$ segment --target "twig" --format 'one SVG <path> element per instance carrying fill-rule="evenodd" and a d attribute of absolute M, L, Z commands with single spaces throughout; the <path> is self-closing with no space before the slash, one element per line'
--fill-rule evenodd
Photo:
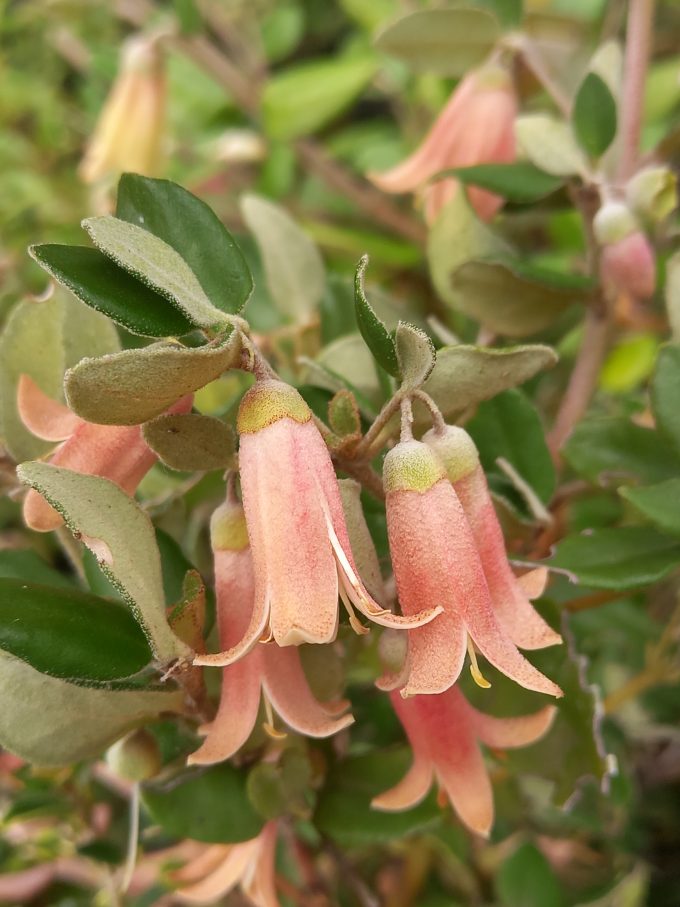
<path fill-rule="evenodd" d="M 634 171 L 638 159 L 643 112 L 645 83 L 649 58 L 655 4 L 654 0 L 630 0 L 627 27 L 624 67 L 624 79 L 622 95 L 622 107 L 620 127 L 620 156 L 618 166 L 618 178 L 623 183 Z"/>

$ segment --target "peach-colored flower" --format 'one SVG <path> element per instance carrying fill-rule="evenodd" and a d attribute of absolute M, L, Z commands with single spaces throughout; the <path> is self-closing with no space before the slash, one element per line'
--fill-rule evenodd
<path fill-rule="evenodd" d="M 173 880 L 182 886 L 172 895 L 176 901 L 183 904 L 208 905 L 214 904 L 238 886 L 246 897 L 257 907 L 280 907 L 275 884 L 275 865 L 277 830 L 277 821 L 269 821 L 256 838 L 236 844 L 211 846 L 172 875 Z"/>
<path fill-rule="evenodd" d="M 536 742 L 548 731 L 556 710 L 553 706 L 548 706 L 533 714 L 511 718 L 495 718 L 478 711 L 471 706 L 456 686 L 436 696 L 416 696 L 405 700 L 395 692 L 389 696 L 405 730 L 413 751 L 413 763 L 404 778 L 393 788 L 372 800 L 373 808 L 390 811 L 404 810 L 413 807 L 426 796 L 435 778 L 461 820 L 472 831 L 487 837 L 492 827 L 494 810 L 491 784 L 479 746 L 479 741 L 494 749 L 516 748 Z"/>
<path fill-rule="evenodd" d="M 256 725 L 262 691 L 267 705 L 271 704 L 284 721 L 295 730 L 310 737 L 326 737 L 353 723 L 352 715 L 341 714 L 349 704 L 345 701 L 323 704 L 316 700 L 305 677 L 297 647 L 282 648 L 271 642 L 256 647 L 237 662 L 223 669 L 220 705 L 214 721 L 200 729 L 207 736 L 199 750 L 188 757 L 189 764 L 210 764 L 229 758 L 245 743 Z M 214 554 L 217 616 L 221 646 L 226 650 L 238 643 L 247 629 L 253 612 L 255 593 L 255 583 L 252 560 L 243 508 L 237 501 L 229 499 L 214 512 L 211 522 L 211 535 Z"/>
<path fill-rule="evenodd" d="M 255 574 L 255 603 L 250 623 L 241 640 L 224 653 L 197 656 L 196 664 L 228 665 L 242 656 L 267 632 L 280 646 L 333 642 L 338 628 L 338 593 L 356 626 L 352 606 L 380 625 L 399 628 L 419 626 L 432 620 L 440 611 L 435 607 L 426 611 L 413 610 L 410 617 L 397 616 L 380 606 L 369 594 L 358 573 L 350 545 L 338 485 L 328 450 L 314 423 L 310 409 L 295 389 L 275 379 L 257 382 L 242 399 L 238 417 L 240 440 L 239 458 L 242 493 Z"/>
<path fill-rule="evenodd" d="M 654 252 L 647 238 L 641 230 L 636 230 L 623 238 L 603 247 L 600 260 L 600 268 L 601 278 L 605 286 L 617 292 L 626 294 L 636 299 L 644 300 L 652 296 L 656 285 L 656 265 Z"/>
<path fill-rule="evenodd" d="M 420 192 L 423 198 L 427 223 L 432 223 L 458 189 L 458 181 L 450 176 L 427 185 L 432 177 L 448 169 L 467 167 L 483 163 L 504 163 L 513 161 L 515 157 L 514 121 L 517 114 L 517 100 L 511 77 L 507 71 L 495 65 L 487 65 L 468 74 L 459 84 L 419 148 L 400 164 L 385 173 L 368 173 L 369 179 L 380 188 L 391 193 Z M 490 221 L 504 202 L 501 197 L 488 191 L 473 187 L 468 192 L 470 202 L 481 219 Z"/>
<path fill-rule="evenodd" d="M 526 649 L 538 649 L 561 643 L 561 637 L 543 620 L 530 603 L 530 598 L 541 596 L 547 580 L 547 569 L 540 568 L 516 578 L 508 563 L 503 535 L 474 442 L 466 430 L 456 426 L 447 426 L 442 433 L 432 429 L 422 438 L 441 460 L 465 513 L 472 532 L 498 621 L 516 646 Z"/>
<path fill-rule="evenodd" d="M 51 464 L 87 474 L 105 477 L 116 483 L 128 494 L 133 494 L 140 482 L 158 458 L 143 440 L 141 426 L 112 426 L 96 424 L 84 421 L 64 405 L 48 397 L 28 375 L 21 375 L 18 386 L 17 405 L 20 417 L 27 428 L 38 437 L 48 441 L 61 442 L 48 459 Z M 62 525 L 63 519 L 38 492 L 31 488 L 25 497 L 23 511 L 25 523 L 35 531 L 50 531 Z M 192 405 L 192 395 L 186 395 L 167 411 L 177 413 L 189 412 Z"/>
<path fill-rule="evenodd" d="M 405 615 L 423 607 L 443 606 L 443 613 L 429 625 L 409 630 L 407 655 L 402 669 L 381 679 L 378 684 L 387 689 L 402 687 L 404 696 L 422 693 L 436 694 L 447 690 L 459 677 L 467 650 L 470 655 L 472 673 L 481 685 L 486 684 L 477 667 L 473 643 L 491 664 L 524 687 L 556 696 L 562 695 L 559 687 L 534 668 L 520 653 L 496 617 L 476 542 L 462 506 L 438 456 L 423 442 L 411 440 L 397 444 L 385 458 L 383 476 L 386 493 L 387 524 L 392 563 L 400 602 Z"/>

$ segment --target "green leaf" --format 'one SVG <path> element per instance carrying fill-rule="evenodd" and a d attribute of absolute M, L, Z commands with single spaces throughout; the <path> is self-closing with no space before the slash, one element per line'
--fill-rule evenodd
<path fill-rule="evenodd" d="M 680 478 L 671 478 L 664 482 L 649 486 L 624 488 L 620 489 L 620 494 L 627 500 L 644 516 L 664 531 L 676 536 L 680 534 Z"/>
<path fill-rule="evenodd" d="M 10 751 L 34 764 L 48 766 L 64 765 L 96 755 L 132 727 L 143 723 L 165 712 L 181 712 L 183 705 L 183 695 L 174 689 L 167 692 L 153 691 L 109 690 L 79 686 L 38 672 L 25 662 L 0 651 L 0 687 L 3 691 L 3 707 L 0 711 L 0 744 Z"/>
<path fill-rule="evenodd" d="M 557 177 L 567 177 L 586 174 L 587 168 L 587 161 L 576 142 L 568 124 L 547 114 L 537 113 L 518 117 L 515 123 L 515 135 L 520 149 L 532 164 L 547 173 Z"/>
<path fill-rule="evenodd" d="M 74 588 L 74 583 L 71 578 L 50 566 L 33 549 L 5 549 L 0 551 L 0 578 L 11 578 L 31 581 L 47 585 L 70 589 Z"/>
<path fill-rule="evenodd" d="M 304 324 L 308 322 L 317 308 L 325 291 L 326 282 L 325 267 L 317 246 L 280 205 L 255 195 L 246 195 L 241 200 L 241 210 L 245 222 L 254 235 L 262 258 L 268 290 L 274 303 L 284 315 L 298 323 Z"/>
<path fill-rule="evenodd" d="M 15 579 L 0 579 L 0 649 L 27 662 L 40 673 L 87 685 L 99 684 L 130 677 L 150 663 L 152 656 L 146 638 L 127 609 L 120 605 L 77 590 L 46 586 Z"/>
<path fill-rule="evenodd" d="M 456 308 L 495 332 L 512 337 L 521 337 L 542 331 L 555 321 L 570 305 L 584 301 L 584 289 L 562 288 L 546 282 L 539 282 L 523 275 L 523 265 L 518 262 L 472 260 L 465 262 L 451 274 L 450 280 Z"/>
<path fill-rule="evenodd" d="M 670 442 L 675 452 L 680 454 L 680 408 L 678 404 L 680 397 L 680 345 L 672 344 L 666 344 L 660 348 L 652 384 L 652 407 L 659 430 Z"/>
<path fill-rule="evenodd" d="M 371 809 L 371 799 L 396 784 L 406 772 L 413 758 L 410 749 L 401 747 L 397 749 L 375 751 L 341 760 L 329 771 L 324 789 L 320 793 L 314 820 L 316 827 L 343 847 L 373 846 L 432 828 L 440 822 L 441 815 L 432 792 L 423 803 L 403 813 L 389 813 Z"/>
<path fill-rule="evenodd" d="M 178 658 L 187 659 L 192 651 L 172 633 L 166 618 L 160 558 L 150 518 L 134 500 L 108 479 L 82 474 L 47 464 L 34 462 L 21 465 L 18 469 L 19 480 L 34 488 L 61 514 L 70 530 L 93 550 L 103 571 L 121 592 L 147 636 L 155 656 L 163 666 Z"/>
<path fill-rule="evenodd" d="M 132 349 L 97 359 L 85 359 L 65 375 L 65 389 L 69 406 L 85 420 L 102 424 L 123 425 L 139 424 L 159 415 L 184 395 L 203 387 L 240 362 L 241 345 L 239 334 L 235 330 L 226 340 L 218 339 L 201 347 L 189 348 L 174 344 L 158 344 L 139 349 Z"/>
<path fill-rule="evenodd" d="M 502 34 L 499 23 L 489 11 L 473 7 L 456 7 L 451 8 L 420 10 L 407 15 L 390 25 L 377 36 L 375 44 L 378 49 L 401 59 L 417 72 L 432 72 L 448 76 L 462 76 L 486 57 Z"/>
<path fill-rule="evenodd" d="M 578 142 L 590 157 L 599 158 L 608 148 L 616 135 L 617 125 L 617 116 L 616 101 L 604 80 L 594 72 L 589 72 L 581 84 L 575 99 L 572 114 L 572 125 Z"/>
<path fill-rule="evenodd" d="M 496 349 L 461 344 L 439 348 L 435 366 L 423 389 L 433 398 L 448 421 L 452 421 L 467 409 L 508 389 L 523 383 L 544 369 L 552 368 L 558 360 L 552 348 L 541 345 L 528 345 Z M 416 421 L 420 424 L 426 416 L 421 403 L 416 403 Z"/>
<path fill-rule="evenodd" d="M 507 28 L 514 28 L 520 25 L 522 20 L 524 11 L 523 7 L 524 5 L 523 0 L 480 0 L 480 5 L 484 6 L 491 10 L 498 18 L 501 24 Z"/>
<path fill-rule="evenodd" d="M 549 502 L 554 492 L 556 480 L 554 466 L 545 441 L 544 430 L 537 411 L 524 394 L 517 390 L 507 390 L 491 399 L 481 403 L 475 416 L 466 425 L 479 451 L 481 463 L 488 474 L 492 489 L 521 513 L 526 514 L 527 510 L 525 503 L 496 461 L 501 457 L 510 464 L 544 504 Z"/>
<path fill-rule="evenodd" d="M 246 793 L 246 774 L 225 763 L 202 770 L 186 772 L 168 782 L 143 784 L 142 793 L 143 802 L 154 820 L 168 833 L 179 838 L 188 838 L 208 843 L 233 843 L 251 839 L 258 834 L 264 823 L 251 804 Z"/>
<path fill-rule="evenodd" d="M 635 424 L 625 417 L 587 419 L 576 426 L 563 451 L 566 460 L 576 472 L 594 482 L 605 484 L 619 484 L 631 479 L 637 479 L 644 483 L 653 483 L 676 476 L 680 470 L 680 459 L 668 445 L 662 442 L 658 432 Z"/>
<path fill-rule="evenodd" d="M 560 883 L 546 858 L 534 844 L 527 842 L 518 847 L 501 865 L 495 880 L 497 896 L 503 907 L 561 907 L 565 904 Z"/>
<path fill-rule="evenodd" d="M 180 336 L 192 330 L 193 324 L 184 314 L 173 307 L 160 295 L 149 288 L 122 269 L 98 250 L 87 247 L 47 244 L 31 246 L 29 251 L 34 260 L 50 274 L 56 281 L 68 289 L 82 302 L 105 315 L 135 334 L 156 337 Z"/>
<path fill-rule="evenodd" d="M 179 254 L 196 276 L 212 305 L 226 313 L 236 314 L 242 310 L 253 289 L 253 279 L 244 257 L 234 239 L 210 207 L 187 190 L 173 182 L 128 173 L 122 176 L 118 186 L 116 217 L 142 228 L 168 244 Z"/>
<path fill-rule="evenodd" d="M 558 545 L 556 553 L 550 562 L 550 566 L 563 569 L 574 575 L 580 584 L 594 588 L 609 589 L 630 589 L 645 586 L 660 580 L 680 563 L 680 541 L 645 527 L 629 526 L 627 527 L 596 529 L 580 535 L 568 537 Z"/>
<path fill-rule="evenodd" d="M 376 416 L 383 400 L 374 359 L 362 337 L 358 332 L 343 336 L 325 346 L 314 360 L 303 360 L 305 367 L 304 380 L 308 383 L 335 393 L 340 390 L 347 389 L 353 393 L 363 414 L 371 420 Z"/>
<path fill-rule="evenodd" d="M 482 164 L 445 171 L 450 172 L 466 185 L 474 185 L 498 194 L 511 202 L 522 204 L 531 203 L 550 195 L 562 186 L 564 182 L 563 178 L 548 174 L 529 162 L 521 161 L 507 164 Z"/>
<path fill-rule="evenodd" d="M 393 376 L 399 376 L 399 368 L 394 340 L 388 331 L 383 321 L 379 319 L 366 297 L 364 287 L 364 277 L 368 262 L 368 256 L 363 256 L 358 265 L 355 273 L 354 294 L 356 321 L 363 338 L 376 360 L 383 369 Z"/>
<path fill-rule="evenodd" d="M 411 324 L 400 321 L 395 332 L 394 343 L 402 387 L 409 388 L 418 388 L 425 382 L 435 366 L 436 358 L 435 346 L 429 336 L 422 330 Z"/>
<path fill-rule="evenodd" d="M 186 471 L 225 469 L 233 464 L 235 453 L 235 441 L 233 429 L 221 420 L 210 416 L 195 414 L 170 414 L 159 416 L 144 425 L 143 434 L 145 441 L 165 465 L 175 470 Z"/>
<path fill-rule="evenodd" d="M 378 67 L 378 63 L 374 55 L 353 55 L 310 61 L 287 68 L 281 73 L 273 76 L 265 86 L 262 99 L 262 109 L 266 132 L 274 139 L 287 140 L 312 133 L 325 125 L 350 105 L 373 77 Z"/>
<path fill-rule="evenodd" d="M 141 227 L 109 215 L 85 219 L 82 224 L 96 247 L 119 266 L 152 290 L 165 297 L 195 325 L 209 328 L 225 321 L 224 313 L 213 306 L 191 268 L 172 246 Z"/>

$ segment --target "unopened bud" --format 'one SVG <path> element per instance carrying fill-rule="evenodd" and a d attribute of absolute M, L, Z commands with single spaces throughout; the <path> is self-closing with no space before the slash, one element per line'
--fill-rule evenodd
<path fill-rule="evenodd" d="M 605 286 L 618 292 L 624 293 L 636 299 L 646 299 L 653 294 L 656 283 L 656 266 L 654 253 L 645 235 L 639 230 L 618 241 L 603 248 L 600 264 L 601 277 Z"/>
<path fill-rule="evenodd" d="M 126 780 L 133 782 L 144 781 L 157 775 L 162 765 L 160 750 L 157 742 L 153 735 L 146 730 L 140 729 L 132 732 L 112 745 L 106 752 L 106 761 L 113 772 Z"/>
<path fill-rule="evenodd" d="M 633 176 L 626 186 L 626 199 L 631 209 L 642 218 L 653 223 L 659 223 L 666 219 L 677 206 L 677 176 L 666 166 L 654 166 L 641 170 Z"/>
<path fill-rule="evenodd" d="M 640 228 L 634 215 L 626 204 L 620 201 L 606 201 L 596 213 L 593 222 L 593 230 L 598 243 L 604 246 L 619 242 Z"/>

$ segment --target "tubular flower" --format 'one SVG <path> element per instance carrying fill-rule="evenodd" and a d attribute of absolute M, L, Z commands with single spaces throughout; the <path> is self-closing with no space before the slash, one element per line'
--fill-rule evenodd
<path fill-rule="evenodd" d="M 418 804 L 427 794 L 435 778 L 461 820 L 470 830 L 487 837 L 492 827 L 494 813 L 492 788 L 479 746 L 480 742 L 494 749 L 518 748 L 538 741 L 549 729 L 556 710 L 553 706 L 548 706 L 533 714 L 511 718 L 495 718 L 478 711 L 470 705 L 457 687 L 435 696 L 416 696 L 405 700 L 394 692 L 390 696 L 393 706 L 405 730 L 413 751 L 413 763 L 404 778 L 393 788 L 372 800 L 373 808 L 389 811 L 406 810 Z"/>
<path fill-rule="evenodd" d="M 419 148 L 403 162 L 387 172 L 367 174 L 372 182 L 386 192 L 399 193 L 420 191 L 423 196 L 427 223 L 432 223 L 441 210 L 454 195 L 459 185 L 456 179 L 448 177 L 427 185 L 433 176 L 446 170 L 478 164 L 512 162 L 515 157 L 514 123 L 517 113 L 517 100 L 511 77 L 507 71 L 496 65 L 487 65 L 468 74 L 459 84 Z M 468 193 L 470 202 L 480 219 L 491 221 L 504 201 L 500 196 L 478 188 L 471 188 Z"/>
<path fill-rule="evenodd" d="M 393 675 L 383 677 L 379 683 L 383 688 L 392 689 L 403 686 L 402 696 L 424 693 L 436 694 L 447 690 L 459 677 L 467 648 L 471 659 L 471 672 L 480 685 L 487 685 L 477 666 L 473 643 L 494 666 L 524 687 L 556 696 L 562 695 L 559 687 L 543 675 L 522 656 L 496 617 L 476 542 L 462 506 L 439 458 L 425 443 L 411 440 L 399 443 L 386 455 L 383 476 L 385 485 L 388 535 L 398 595 L 404 613 L 409 614 L 423 606 L 443 606 L 443 613 L 429 625 L 409 630 L 407 654 L 403 667 Z"/>
<path fill-rule="evenodd" d="M 441 460 L 467 518 L 481 562 L 496 616 L 504 630 L 516 646 L 526 649 L 538 649 L 561 643 L 561 637 L 542 619 L 529 602 L 543 592 L 547 578 L 547 569 L 539 568 L 518 578 L 512 572 L 506 555 L 504 539 L 475 444 L 469 434 L 462 428 L 448 425 L 442 434 L 432 429 L 422 438 Z"/>
<path fill-rule="evenodd" d="M 97 123 L 79 170 L 82 181 L 92 183 L 105 177 L 128 171 L 152 176 L 159 168 L 166 102 L 166 84 L 163 56 L 157 41 L 150 37 L 138 36 L 125 43 L 122 53 L 120 70 Z"/>
<path fill-rule="evenodd" d="M 331 642 L 336 636 L 338 621 L 338 593 L 348 611 L 356 628 L 352 605 L 376 623 L 390 627 L 416 627 L 431 621 L 440 611 L 435 608 L 405 617 L 395 615 L 380 606 L 369 594 L 358 573 L 351 550 L 338 485 L 328 450 L 314 423 L 310 409 L 295 389 L 275 379 L 258 382 L 243 397 L 238 416 L 240 474 L 244 508 L 254 567 L 255 599 L 251 620 L 241 640 L 220 654 L 198 656 L 196 664 L 229 665 L 250 650 L 265 632 L 281 646 Z"/>
<path fill-rule="evenodd" d="M 307 682 L 297 648 L 280 648 L 274 642 L 254 647 L 245 657 L 223 669 L 220 705 L 214 721 L 199 730 L 207 736 L 201 748 L 188 757 L 189 764 L 211 764 L 231 757 L 247 740 L 256 725 L 262 690 L 268 710 L 270 704 L 289 726 L 300 733 L 313 737 L 326 737 L 353 723 L 352 715 L 342 715 L 349 704 L 345 701 L 326 705 L 317 702 Z M 239 503 L 229 500 L 214 512 L 211 522 L 211 536 L 214 555 L 218 626 L 221 645 L 227 650 L 241 639 L 251 621 L 255 596 L 255 580 L 243 509 Z"/>
<path fill-rule="evenodd" d="M 142 436 L 141 426 L 112 426 L 95 424 L 84 421 L 64 405 L 46 396 L 27 374 L 19 379 L 17 402 L 19 414 L 26 427 L 36 436 L 48 441 L 61 442 L 49 458 L 51 464 L 87 474 L 105 477 L 116 483 L 128 494 L 133 494 L 141 481 L 157 460 L 155 453 L 148 447 Z M 23 514 L 26 525 L 37 531 L 51 531 L 63 524 L 62 518 L 39 493 L 30 489 L 24 500 Z M 192 395 L 186 395 L 167 411 L 173 413 L 187 413 L 192 407 Z"/>
<path fill-rule="evenodd" d="M 239 886 L 244 895 L 257 907 L 280 907 L 275 884 L 275 865 L 277 830 L 277 822 L 269 821 L 257 837 L 240 843 L 228 845 L 218 844 L 206 848 L 204 852 L 172 874 L 173 880 L 183 886 L 174 892 L 174 898 L 181 903 L 200 905 L 212 905 Z"/>

